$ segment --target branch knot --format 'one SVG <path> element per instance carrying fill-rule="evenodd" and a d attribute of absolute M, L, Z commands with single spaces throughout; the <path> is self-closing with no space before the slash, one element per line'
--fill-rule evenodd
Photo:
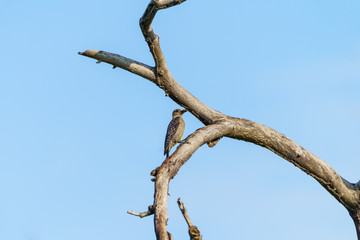
<path fill-rule="evenodd" d="M 201 240 L 202 238 L 202 237 L 199 230 L 196 226 L 192 225 L 194 226 L 190 226 L 189 228 L 189 232 L 190 238 L 192 240 Z"/>

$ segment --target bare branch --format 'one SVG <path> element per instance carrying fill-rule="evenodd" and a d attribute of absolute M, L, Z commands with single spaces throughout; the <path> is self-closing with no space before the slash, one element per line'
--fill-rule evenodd
<path fill-rule="evenodd" d="M 325 162 L 284 135 L 266 126 L 244 119 L 231 118 L 234 127 L 230 135 L 226 135 L 229 137 L 254 143 L 258 145 L 266 148 L 292 163 L 306 173 L 313 177 L 342 204 L 350 211 L 357 211 L 360 197 L 360 191 L 354 191 L 354 187 L 349 189 L 349 185 L 344 184 L 343 179 Z"/>
<path fill-rule="evenodd" d="M 165 91 L 169 97 L 181 106 L 185 108 L 206 125 L 213 123 L 222 119 L 226 116 L 221 113 L 212 109 L 195 97 L 179 84 L 172 76 L 166 80 L 165 85 L 159 85 L 158 83 L 156 74 L 153 68 L 142 63 L 124 57 L 117 54 L 105 52 L 106 51 L 91 50 L 87 50 L 84 52 L 78 54 L 80 55 L 90 57 L 110 64 L 114 66 L 122 68 L 126 70 L 134 73 L 147 79 L 154 83 Z"/>
<path fill-rule="evenodd" d="M 124 57 L 120 55 L 98 50 L 87 50 L 83 52 L 79 52 L 78 54 L 99 60 L 101 62 L 105 62 L 128 71 L 145 78 L 155 83 L 156 78 L 154 68 L 147 65 L 128 58 Z"/>
<path fill-rule="evenodd" d="M 206 125 L 189 136 L 184 143 L 180 144 L 174 153 L 168 158 L 153 172 L 155 184 L 154 209 L 144 213 L 128 212 L 139 217 L 154 213 L 154 222 L 157 239 L 165 240 L 172 239 L 166 228 L 168 218 L 167 205 L 167 197 L 170 180 L 175 177 L 179 170 L 199 147 L 206 143 L 212 148 L 221 137 L 228 137 L 253 143 L 268 149 L 290 162 L 314 178 L 342 204 L 346 207 L 354 221 L 360 240 L 360 180 L 357 184 L 350 183 L 339 175 L 325 162 L 284 135 L 266 126 L 244 119 L 232 118 L 212 109 L 196 98 L 185 89 L 174 79 L 169 70 L 159 43 L 159 36 L 154 33 L 151 27 L 152 22 L 158 10 L 170 7 L 184 2 L 184 0 L 152 0 L 148 5 L 140 21 L 140 27 L 155 62 L 155 68 L 115 54 L 93 50 L 88 50 L 79 54 L 103 61 L 126 70 L 132 72 L 149 80 L 165 91 L 168 96 L 181 106 L 185 108 Z"/>
<path fill-rule="evenodd" d="M 154 215 L 154 209 L 152 205 L 151 204 L 148 208 L 148 211 L 144 212 L 137 213 L 133 211 L 127 211 L 128 214 L 140 217 L 141 218 L 152 215 L 153 213 Z"/>
<path fill-rule="evenodd" d="M 190 240 L 201 240 L 202 238 L 202 237 L 198 228 L 192 224 L 192 222 L 189 216 L 188 215 L 187 211 L 184 204 L 181 200 L 180 197 L 177 202 L 180 209 L 188 225 L 189 229 Z"/>
<path fill-rule="evenodd" d="M 188 215 L 187 211 L 184 204 L 179 197 L 177 202 L 179 207 L 179 208 L 181 211 L 189 227 L 194 225 L 192 223 L 192 222 L 189 216 Z"/>
<path fill-rule="evenodd" d="M 229 134 L 231 131 L 231 125 L 224 121 L 225 122 L 218 122 L 199 129 L 185 139 L 185 141 L 181 144 L 179 146 L 173 154 L 163 162 L 161 166 L 156 169 L 155 188 L 154 207 L 155 205 L 155 230 L 157 239 L 168 240 L 166 232 L 166 227 L 168 218 L 167 205 L 167 194 L 170 180 L 175 177 L 180 168 L 183 166 L 196 150 L 204 144 L 220 137 L 224 134 Z"/>
<path fill-rule="evenodd" d="M 185 89 L 174 79 L 169 70 L 159 44 L 159 37 L 152 31 L 151 24 L 158 10 L 164 8 L 176 5 L 185 1 L 181 0 L 175 1 L 167 0 L 164 1 L 151 1 L 147 7 L 143 15 L 140 20 L 140 27 L 146 41 L 153 56 L 155 63 L 155 68 L 146 65 L 130 59 L 121 56 L 117 54 L 109 53 L 103 51 L 89 50 L 78 54 L 85 56 L 91 57 L 100 61 L 106 62 L 114 66 L 119 67 L 143 77 L 151 81 L 166 92 L 164 93 L 181 106 L 185 108 L 206 125 L 213 123 L 226 117 L 221 113 L 212 109 L 195 97 Z"/>
<path fill-rule="evenodd" d="M 153 56 L 156 66 L 157 73 L 161 75 L 169 74 L 169 71 L 163 54 L 160 47 L 159 42 L 159 38 L 153 31 L 151 27 L 152 22 L 157 12 L 160 8 L 159 7 L 155 1 L 151 1 L 148 5 L 144 13 L 139 22 L 141 30 Z"/>
<path fill-rule="evenodd" d="M 214 121 L 219 120 L 224 116 L 219 112 L 213 110 L 196 98 L 181 86 L 173 77 L 169 70 L 159 43 L 159 36 L 154 33 L 151 24 L 156 14 L 159 9 L 167 8 L 184 2 L 184 0 L 154 0 L 149 3 L 144 13 L 139 22 L 141 30 L 148 45 L 155 62 L 156 80 L 159 87 L 164 90 L 167 95 L 181 106 L 187 109 L 202 122 L 206 125 L 211 123 Z"/>

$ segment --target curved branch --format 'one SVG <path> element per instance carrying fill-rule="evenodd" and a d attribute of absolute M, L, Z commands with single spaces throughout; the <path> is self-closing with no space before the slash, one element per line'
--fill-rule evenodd
<path fill-rule="evenodd" d="M 168 71 L 168 67 L 167 67 L 165 59 L 160 47 L 159 42 L 159 38 L 153 31 L 151 27 L 152 22 L 158 10 L 168 8 L 182 3 L 187 0 L 152 0 L 148 5 L 143 15 L 140 19 L 139 24 L 144 37 L 148 44 L 156 64 L 156 68 L 162 71 Z"/>
<path fill-rule="evenodd" d="M 155 62 L 156 80 L 156 84 L 165 91 L 166 95 L 168 96 L 181 106 L 185 108 L 206 125 L 221 119 L 225 116 L 212 109 L 191 94 L 178 83 L 173 77 L 169 70 L 159 43 L 159 36 L 154 33 L 151 26 L 153 20 L 158 10 L 166 8 L 180 4 L 186 0 L 153 0 L 148 5 L 143 15 L 140 20 L 140 27 Z"/>
<path fill-rule="evenodd" d="M 350 211 L 358 211 L 359 206 L 360 192 L 358 191 L 353 191 L 357 189 L 354 187 L 339 175 L 324 161 L 299 145 L 288 137 L 268 127 L 245 119 L 229 118 L 229 119 L 233 124 L 234 128 L 229 137 L 254 143 L 270 150 L 276 154 L 292 163 L 306 173 L 314 178 L 328 191 L 342 204 Z"/>
<path fill-rule="evenodd" d="M 140 27 L 145 39 L 149 46 L 151 52 L 153 56 L 155 62 L 155 66 L 157 73 L 161 76 L 170 74 L 169 70 L 166 63 L 165 58 L 160 47 L 159 42 L 159 37 L 153 31 L 151 27 L 152 22 L 157 12 L 160 8 L 159 3 L 154 2 L 156 1 L 151 1 L 148 5 L 143 15 L 140 19 L 139 23 Z M 159 80 L 159 85 L 161 85 L 161 83 Z"/>
<path fill-rule="evenodd" d="M 293 164 L 314 178 L 342 204 L 347 208 L 357 228 L 358 237 L 360 240 L 360 180 L 357 184 L 350 183 L 339 175 L 325 162 L 284 135 L 266 126 L 244 119 L 232 118 L 212 109 L 196 98 L 180 85 L 171 75 L 160 47 L 158 35 L 154 34 L 151 24 L 158 10 L 170 7 L 184 2 L 184 0 L 152 0 L 147 7 L 140 21 L 140 26 L 155 61 L 154 68 L 116 54 L 107 53 L 102 51 L 88 50 L 79 54 L 100 60 L 122 68 L 141 76 L 153 82 L 164 91 L 172 99 L 181 106 L 185 108 L 206 125 L 189 136 L 176 150 L 173 155 L 168 158 L 156 169 L 155 178 L 154 215 L 155 230 L 157 239 L 168 240 L 170 235 L 166 230 L 166 224 L 168 219 L 167 206 L 167 198 L 169 183 L 179 170 L 188 160 L 197 149 L 205 143 L 211 142 L 210 146 L 216 145 L 216 140 L 224 136 L 257 144 L 270 150 Z"/>
<path fill-rule="evenodd" d="M 156 169 L 155 186 L 155 195 L 154 199 L 155 213 L 154 222 L 157 239 L 168 240 L 166 227 L 168 218 L 167 205 L 167 199 L 169 184 L 170 180 L 175 177 L 175 176 L 180 169 L 189 159 L 196 150 L 204 144 L 214 139 L 216 139 L 231 132 L 231 126 L 226 122 L 217 122 L 219 123 L 212 124 L 199 129 L 185 139 L 185 140 L 176 150 L 172 155 L 163 162 L 161 166 Z"/>
<path fill-rule="evenodd" d="M 158 10 L 177 5 L 185 1 L 183 0 L 157 0 L 149 3 L 143 15 L 140 20 L 140 27 L 146 41 L 153 56 L 155 63 L 155 67 L 151 67 L 144 64 L 116 54 L 95 50 L 89 50 L 78 53 L 81 55 L 93 58 L 110 64 L 114 66 L 119 67 L 143 77 L 149 80 L 165 91 L 165 94 L 181 106 L 185 108 L 206 125 L 213 123 L 225 118 L 223 114 L 209 107 L 190 93 L 174 79 L 169 70 L 167 65 L 159 43 L 159 37 L 152 31 L 151 24 Z"/>
<path fill-rule="evenodd" d="M 122 56 L 117 54 L 111 53 L 105 51 L 93 50 L 85 50 L 87 51 L 77 53 L 80 55 L 96 59 L 101 62 L 105 62 L 109 64 L 123 69 L 145 78 L 156 84 L 156 85 L 164 90 L 169 97 L 181 106 L 185 108 L 201 121 L 203 123 L 207 125 L 219 120 L 224 119 L 225 115 L 217 111 L 212 109 L 198 99 L 190 93 L 171 76 L 169 76 L 162 81 L 164 85 L 160 85 L 158 80 L 159 76 L 156 72 L 155 68 L 128 58 Z"/>

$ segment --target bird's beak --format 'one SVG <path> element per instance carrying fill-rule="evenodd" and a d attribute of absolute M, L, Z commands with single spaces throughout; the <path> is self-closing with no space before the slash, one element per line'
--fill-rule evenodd
<path fill-rule="evenodd" d="M 183 110 L 181 110 L 182 115 L 184 113 L 188 111 L 185 109 Z"/>

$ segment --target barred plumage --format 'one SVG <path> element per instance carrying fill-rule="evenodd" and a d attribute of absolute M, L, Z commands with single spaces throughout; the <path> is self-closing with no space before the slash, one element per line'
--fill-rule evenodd
<path fill-rule="evenodd" d="M 175 109 L 172 114 L 172 119 L 168 126 L 166 135 L 165 139 L 164 150 L 164 155 L 168 158 L 171 148 L 181 141 L 182 136 L 184 132 L 185 124 L 184 120 L 182 118 L 182 114 L 187 110 Z"/>

